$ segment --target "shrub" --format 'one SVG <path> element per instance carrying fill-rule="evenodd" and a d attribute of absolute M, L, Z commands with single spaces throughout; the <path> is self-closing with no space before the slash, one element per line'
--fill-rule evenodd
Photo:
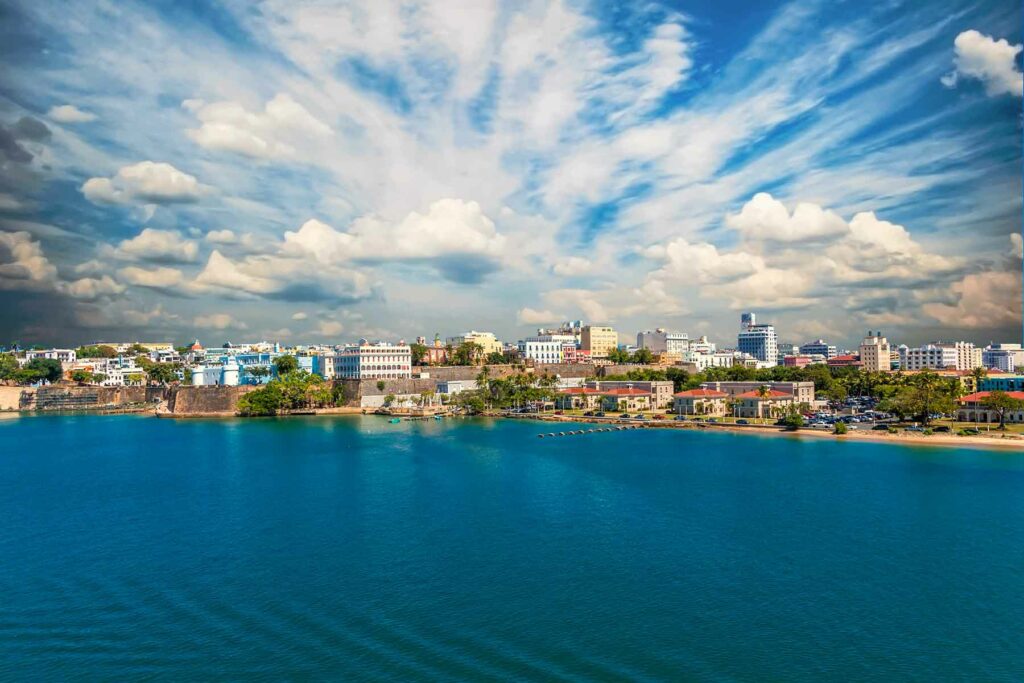
<path fill-rule="evenodd" d="M 836 422 L 834 428 L 834 434 L 841 435 L 845 434 L 849 431 L 846 423 L 842 422 Z"/>

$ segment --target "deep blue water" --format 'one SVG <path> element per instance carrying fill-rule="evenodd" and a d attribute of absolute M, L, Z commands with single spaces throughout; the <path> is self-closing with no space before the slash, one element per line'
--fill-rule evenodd
<path fill-rule="evenodd" d="M 540 440 L 551 424 L 483 421 L 390 424 L 375 417 L 232 421 L 171 421 L 126 415 L 0 419 L 0 679 L 112 679 L 551 680 L 1021 680 L 1024 676 L 1024 454 L 651 430 Z"/>

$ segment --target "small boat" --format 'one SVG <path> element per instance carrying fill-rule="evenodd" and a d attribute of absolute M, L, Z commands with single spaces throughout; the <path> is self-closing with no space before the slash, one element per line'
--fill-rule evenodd
<path fill-rule="evenodd" d="M 433 416 L 435 420 L 439 421 L 443 419 L 443 416 L 438 414 L 437 414 Z"/>
<path fill-rule="evenodd" d="M 399 423 L 400 421 L 400 419 L 396 417 L 394 418 L 389 419 L 389 423 L 394 424 Z"/>

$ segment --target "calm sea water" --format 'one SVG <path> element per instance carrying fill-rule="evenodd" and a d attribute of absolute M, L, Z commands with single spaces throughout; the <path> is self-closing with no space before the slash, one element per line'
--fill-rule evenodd
<path fill-rule="evenodd" d="M 1021 680 L 1024 676 L 1024 454 L 646 430 L 538 440 L 552 426 L 526 422 L 461 421 L 392 424 L 375 417 L 232 421 L 172 421 L 123 415 L 0 419 L 0 679 L 133 679 L 613 680 Z"/>

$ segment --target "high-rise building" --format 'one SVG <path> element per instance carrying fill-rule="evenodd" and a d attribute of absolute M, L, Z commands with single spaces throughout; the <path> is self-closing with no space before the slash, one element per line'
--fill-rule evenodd
<path fill-rule="evenodd" d="M 982 352 L 982 365 L 986 368 L 996 369 L 1005 372 L 1014 372 L 1017 368 L 1024 369 L 1024 348 L 1019 344 L 1002 343 L 998 344 L 993 343 L 984 348 Z"/>
<path fill-rule="evenodd" d="M 833 358 L 837 355 L 837 346 L 829 344 L 823 339 L 818 340 L 801 345 L 799 349 L 800 354 L 807 355 L 821 355 L 827 360 Z"/>
<path fill-rule="evenodd" d="M 370 343 L 362 339 L 359 345 L 346 347 L 334 358 L 334 373 L 336 377 L 351 379 L 395 379 L 411 377 L 411 347 L 406 343 L 393 344 L 384 342 Z"/>
<path fill-rule="evenodd" d="M 972 342 L 939 342 L 925 345 L 915 348 L 910 348 L 904 345 L 899 346 L 900 358 L 900 366 L 901 370 L 942 369 L 969 370 L 982 366 L 982 350 L 975 347 Z"/>
<path fill-rule="evenodd" d="M 618 336 L 613 327 L 587 325 L 582 328 L 581 335 L 580 346 L 584 351 L 588 351 L 593 359 L 607 358 L 609 352 L 618 347 Z"/>
<path fill-rule="evenodd" d="M 637 333 L 637 347 L 641 349 L 647 349 L 656 354 L 685 354 L 689 349 L 690 342 L 687 333 L 666 331 L 663 327 L 652 331 L 646 331 Z"/>
<path fill-rule="evenodd" d="M 749 355 L 764 364 L 773 365 L 777 364 L 778 344 L 775 328 L 770 324 L 758 324 L 754 312 L 741 313 L 741 327 L 738 337 L 738 350 Z"/>
<path fill-rule="evenodd" d="M 887 339 L 881 335 L 880 331 L 868 331 L 867 335 L 862 341 L 859 348 L 860 358 L 863 370 L 871 372 L 887 372 L 891 371 L 890 345 Z"/>

